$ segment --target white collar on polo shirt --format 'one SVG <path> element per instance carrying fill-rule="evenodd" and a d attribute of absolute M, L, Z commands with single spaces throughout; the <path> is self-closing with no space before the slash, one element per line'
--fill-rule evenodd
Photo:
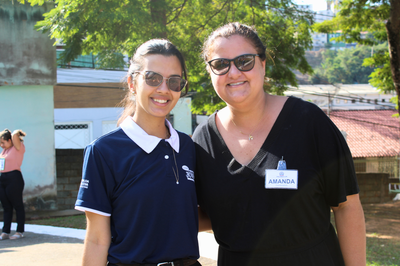
<path fill-rule="evenodd" d="M 120 126 L 127 136 L 132 140 L 147 153 L 151 153 L 162 139 L 148 134 L 138 125 L 134 122 L 132 116 L 128 116 L 120 125 Z M 171 134 L 170 138 L 165 140 L 165 141 L 169 143 L 174 150 L 179 153 L 180 142 L 179 141 L 179 136 L 175 129 L 172 126 L 168 120 L 165 120 Z"/>

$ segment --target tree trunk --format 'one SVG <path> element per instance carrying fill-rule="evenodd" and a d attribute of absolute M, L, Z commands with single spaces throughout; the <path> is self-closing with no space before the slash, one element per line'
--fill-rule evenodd
<path fill-rule="evenodd" d="M 391 71 L 395 89 L 398 96 L 398 103 L 399 108 L 398 110 L 400 115 L 400 15 L 399 17 L 400 11 L 400 0 L 391 0 L 390 3 L 391 3 L 390 16 L 386 24 L 386 28 L 388 39 L 389 50 Z"/>

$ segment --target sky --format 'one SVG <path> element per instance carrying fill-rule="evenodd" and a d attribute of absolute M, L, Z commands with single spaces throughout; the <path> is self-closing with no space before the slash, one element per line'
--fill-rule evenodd
<path fill-rule="evenodd" d="M 294 0 L 293 2 L 297 4 L 304 5 L 310 5 L 311 3 L 313 11 L 327 10 L 326 9 L 327 6 L 326 1 L 322 0 Z"/>

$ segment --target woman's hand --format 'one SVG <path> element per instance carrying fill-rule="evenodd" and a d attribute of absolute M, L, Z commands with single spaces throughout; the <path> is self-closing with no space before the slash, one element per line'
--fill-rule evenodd
<path fill-rule="evenodd" d="M 25 136 L 25 134 L 22 130 L 18 129 L 19 130 L 14 130 L 12 134 L 12 137 L 11 137 L 13 145 L 17 150 L 20 150 L 21 146 L 21 138 L 19 137 L 24 136 Z"/>

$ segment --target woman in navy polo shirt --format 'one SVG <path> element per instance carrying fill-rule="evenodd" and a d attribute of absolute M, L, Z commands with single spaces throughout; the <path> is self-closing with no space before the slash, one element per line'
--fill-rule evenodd
<path fill-rule="evenodd" d="M 124 100 L 125 110 L 118 122 L 119 128 L 101 137 L 86 147 L 84 159 L 82 180 L 75 209 L 85 211 L 87 219 L 87 233 L 84 246 L 83 265 L 160 265 L 173 265 L 178 266 L 201 265 L 196 261 L 199 257 L 197 236 L 198 228 L 197 204 L 194 180 L 195 154 L 194 144 L 189 136 L 174 130 L 166 117 L 176 104 L 183 89 L 187 92 L 187 73 L 183 56 L 173 44 L 166 40 L 155 39 L 142 44 L 137 50 L 131 61 L 127 79 L 129 91 Z"/>

